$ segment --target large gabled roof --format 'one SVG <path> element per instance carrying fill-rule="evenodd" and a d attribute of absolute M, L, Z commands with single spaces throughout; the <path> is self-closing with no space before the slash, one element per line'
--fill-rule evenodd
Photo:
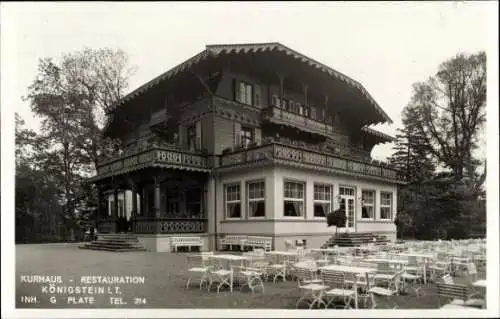
<path fill-rule="evenodd" d="M 172 78 L 177 74 L 188 69 L 209 57 L 216 57 L 224 54 L 275 51 L 281 52 L 298 60 L 322 71 L 335 78 L 345 82 L 358 90 L 373 106 L 382 117 L 389 123 L 393 123 L 391 119 L 378 104 L 374 99 L 360 83 L 341 73 L 319 62 L 293 50 L 282 44 L 277 42 L 270 43 L 231 44 L 223 44 L 207 45 L 204 50 L 180 64 L 153 79 L 130 93 L 118 101 L 115 105 L 115 109 L 119 106 L 131 100 L 137 96 L 156 86 L 163 81 Z"/>

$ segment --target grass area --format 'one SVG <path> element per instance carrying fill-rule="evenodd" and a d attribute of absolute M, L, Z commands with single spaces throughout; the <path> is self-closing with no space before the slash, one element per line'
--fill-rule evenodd
<path fill-rule="evenodd" d="M 232 294 L 228 291 L 223 291 L 219 294 L 215 291 L 202 291 L 194 285 L 186 291 L 185 284 L 187 279 L 186 262 L 187 253 L 169 253 L 135 252 L 120 253 L 84 250 L 78 249 L 76 244 L 39 244 L 34 245 L 16 245 L 16 307 L 25 308 L 172 308 L 260 308 L 295 309 L 295 303 L 302 296 L 295 282 L 266 282 L 264 294 L 257 292 L 253 295 L 248 290 L 240 291 L 236 289 Z M 128 305 L 112 305 L 109 301 L 110 295 L 95 295 L 96 302 L 92 305 L 66 303 L 68 294 L 53 294 L 58 299 L 56 304 L 50 303 L 51 293 L 42 293 L 43 284 L 21 283 L 19 277 L 23 275 L 41 275 L 62 276 L 63 283 L 58 286 L 78 286 L 82 276 L 143 276 L 146 284 L 121 284 L 122 298 Z M 417 299 L 411 290 L 409 295 L 396 296 L 393 301 L 399 305 L 399 309 L 434 309 L 438 307 L 438 301 L 433 285 L 424 289 L 425 294 Z M 36 296 L 36 304 L 21 303 L 21 296 Z M 146 304 L 134 305 L 134 298 L 145 298 Z M 458 283 L 464 278 L 456 278 Z M 90 295 L 71 295 L 76 297 Z"/>

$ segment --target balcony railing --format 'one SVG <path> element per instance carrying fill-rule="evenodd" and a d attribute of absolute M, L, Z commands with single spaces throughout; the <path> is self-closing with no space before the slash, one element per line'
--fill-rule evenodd
<path fill-rule="evenodd" d="M 279 124 L 290 125 L 309 132 L 333 138 L 337 142 L 342 143 L 346 142 L 347 137 L 340 133 L 331 125 L 327 123 L 321 122 L 309 117 L 287 111 L 281 108 L 270 106 L 263 111 L 262 116 L 263 120 Z"/>
<path fill-rule="evenodd" d="M 119 156 L 105 162 L 98 167 L 98 172 L 97 177 L 104 177 L 123 173 L 137 169 L 153 166 L 184 169 L 189 170 L 208 171 L 209 167 L 205 156 L 201 154 L 191 153 L 191 152 L 174 148 L 162 146 L 152 145 L 146 149 L 124 155 Z"/>
<path fill-rule="evenodd" d="M 389 167 L 342 157 L 335 154 L 331 154 L 310 150 L 300 148 L 275 142 L 270 142 L 264 145 L 227 154 L 221 155 L 220 167 L 229 167 L 242 165 L 259 162 L 267 162 L 287 164 L 300 164 L 313 167 L 319 167 L 348 172 L 369 176 L 373 176 L 393 180 L 401 180 L 398 175 L 397 171 Z"/>

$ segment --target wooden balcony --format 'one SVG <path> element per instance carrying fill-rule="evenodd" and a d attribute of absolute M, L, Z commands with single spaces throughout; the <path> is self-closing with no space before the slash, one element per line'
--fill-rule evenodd
<path fill-rule="evenodd" d="M 211 167 L 208 165 L 206 156 L 171 147 L 152 145 L 145 149 L 116 157 L 105 162 L 98 167 L 97 174 L 92 180 L 97 180 L 116 175 L 122 174 L 139 169 L 150 167 L 160 167 L 194 171 L 209 172 Z"/>
<path fill-rule="evenodd" d="M 347 143 L 347 137 L 340 133 L 331 125 L 314 119 L 309 117 L 287 111 L 281 108 L 270 106 L 262 112 L 262 121 L 294 127 L 300 130 L 326 137 L 329 137 L 339 143 Z"/>
<path fill-rule="evenodd" d="M 382 165 L 342 157 L 336 154 L 332 154 L 311 150 L 305 149 L 276 142 L 269 142 L 267 144 L 222 155 L 220 162 L 220 169 L 235 167 L 242 167 L 254 164 L 258 164 L 263 165 L 268 163 L 315 169 L 319 169 L 340 173 L 346 173 L 352 175 L 371 177 L 404 183 L 397 171 L 389 167 Z"/>

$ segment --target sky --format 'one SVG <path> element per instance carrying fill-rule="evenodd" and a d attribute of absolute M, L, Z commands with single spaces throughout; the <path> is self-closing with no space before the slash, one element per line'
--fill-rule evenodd
<path fill-rule="evenodd" d="M 36 129 L 39 122 L 33 118 L 28 104 L 20 99 L 36 76 L 38 59 L 46 57 L 60 58 L 62 54 L 79 50 L 85 47 L 96 48 L 106 47 L 123 49 L 130 57 L 131 64 L 137 66 L 137 71 L 130 81 L 130 91 L 134 89 L 204 49 L 205 44 L 267 42 L 279 42 L 343 73 L 360 82 L 393 120 L 395 124 L 375 126 L 381 131 L 394 136 L 401 125 L 401 111 L 410 99 L 412 84 L 435 74 L 440 63 L 460 52 L 473 53 L 487 49 L 491 41 L 491 28 L 496 27 L 491 18 L 492 2 L 483 2 L 333 3 L 236 3 L 232 2 L 216 3 L 132 3 L 77 3 L 62 2 L 58 3 L 27 3 L 3 4 L 7 19 L 1 33 L 10 35 L 9 49 L 15 60 L 16 81 L 9 92 L 14 97 L 12 106 L 26 121 L 28 125 Z M 378 144 L 371 154 L 374 158 L 382 160 L 391 154 L 393 144 Z M 478 156 L 485 158 L 484 138 Z"/>

